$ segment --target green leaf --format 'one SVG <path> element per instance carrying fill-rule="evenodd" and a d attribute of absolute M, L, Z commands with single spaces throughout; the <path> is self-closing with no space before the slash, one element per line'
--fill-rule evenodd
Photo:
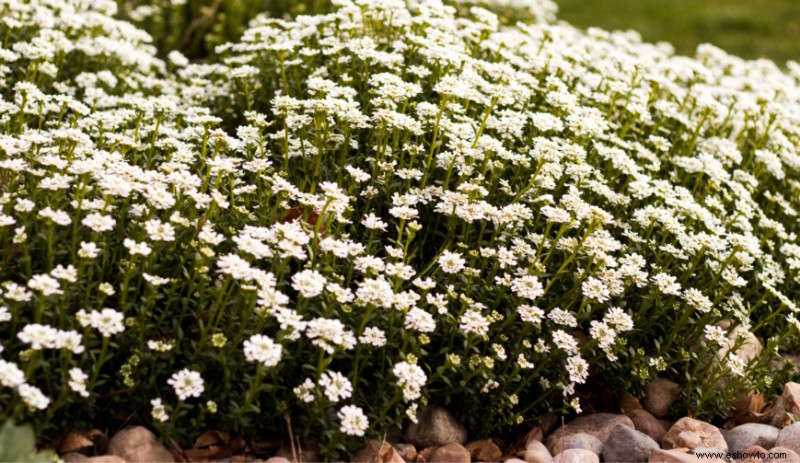
<path fill-rule="evenodd" d="M 21 426 L 16 426 L 10 420 L 5 422 L 0 432 L 0 461 L 9 462 L 49 462 L 53 461 L 53 457 L 52 452 L 35 452 L 35 436 L 33 430 L 29 425 Z"/>
<path fill-rule="evenodd" d="M 15 426 L 8 420 L 0 431 L 0 458 L 4 461 L 17 461 L 24 456 L 31 454 L 35 444 L 32 430 L 28 427 Z"/>

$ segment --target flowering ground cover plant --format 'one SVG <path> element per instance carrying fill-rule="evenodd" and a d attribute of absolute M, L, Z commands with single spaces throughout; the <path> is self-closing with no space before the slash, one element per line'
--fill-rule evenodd
<path fill-rule="evenodd" d="M 146 34 L 115 18 L 115 2 L 1 0 L 0 62 L 0 240 L 1 400 L 3 418 L 32 422 L 43 436 L 124 412 L 128 420 L 153 425 L 181 442 L 205 426 L 252 433 L 286 429 L 286 416 L 306 442 L 314 437 L 326 459 L 352 451 L 360 436 L 382 434 L 391 424 L 406 425 L 429 403 L 458 404 L 457 415 L 475 436 L 531 422 L 547 412 L 579 413 L 585 385 L 602 382 L 631 393 L 661 375 L 683 383 L 680 409 L 705 418 L 724 414 L 735 397 L 749 390 L 768 394 L 781 383 L 769 364 L 782 351 L 796 346 L 797 276 L 800 259 L 797 226 L 800 119 L 799 67 L 790 62 L 788 74 L 769 62 L 745 62 L 706 45 L 691 59 L 639 41 L 637 36 L 549 24 L 501 26 L 496 15 L 478 6 L 463 12 L 434 0 L 411 7 L 400 1 L 336 1 L 333 13 L 284 19 L 257 18 L 239 41 L 219 46 L 212 61 L 195 65 L 175 51 L 162 62 Z"/>

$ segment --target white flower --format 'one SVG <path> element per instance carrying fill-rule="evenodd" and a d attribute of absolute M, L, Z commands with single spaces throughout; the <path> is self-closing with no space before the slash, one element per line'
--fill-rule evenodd
<path fill-rule="evenodd" d="M 491 379 L 486 382 L 486 384 L 481 388 L 480 392 L 485 394 L 498 387 L 499 387 L 499 383 L 496 381 Z"/>
<path fill-rule="evenodd" d="M 690 288 L 684 291 L 683 296 L 687 303 L 694 307 L 699 311 L 703 313 L 708 313 L 712 308 L 712 302 L 700 291 L 694 288 Z"/>
<path fill-rule="evenodd" d="M 440 257 L 439 256 L 438 262 L 443 272 L 450 274 L 458 273 L 464 269 L 466 261 L 463 259 L 459 253 L 455 253 L 448 251 L 444 251 Z"/>
<path fill-rule="evenodd" d="M 25 379 L 25 374 L 15 363 L 6 361 L 0 358 L 0 384 L 6 387 L 15 388 L 24 383 Z"/>
<path fill-rule="evenodd" d="M 356 292 L 357 303 L 364 305 L 373 304 L 376 306 L 389 309 L 394 304 L 395 296 L 391 284 L 382 277 L 366 279 L 360 283 Z"/>
<path fill-rule="evenodd" d="M 229 275 L 234 279 L 239 280 L 248 280 L 252 279 L 253 269 L 250 264 L 239 256 L 234 254 L 228 254 L 221 257 L 217 260 L 218 272 Z"/>
<path fill-rule="evenodd" d="M 18 386 L 17 390 L 20 396 L 29 407 L 41 410 L 47 409 L 51 400 L 41 392 L 41 390 L 34 386 L 24 383 Z"/>
<path fill-rule="evenodd" d="M 534 366 L 534 364 L 527 360 L 524 354 L 520 353 L 518 357 L 517 358 L 517 363 L 521 369 L 532 369 Z"/>
<path fill-rule="evenodd" d="M 677 281 L 676 277 L 664 273 L 660 273 L 653 276 L 652 279 L 660 291 L 665 294 L 675 295 L 679 295 L 681 290 L 681 286 Z"/>
<path fill-rule="evenodd" d="M 355 336 L 351 331 L 347 330 L 342 322 L 334 319 L 316 318 L 307 323 L 305 332 L 307 337 L 312 340 L 312 344 L 316 345 L 329 354 L 333 354 L 337 348 L 347 350 L 351 349 L 355 346 L 356 342 Z"/>
<path fill-rule="evenodd" d="M 553 342 L 558 348 L 563 350 L 568 353 L 576 353 L 578 349 L 578 344 L 575 338 L 569 334 L 561 330 L 555 330 L 552 334 Z"/>
<path fill-rule="evenodd" d="M 345 170 L 349 173 L 355 182 L 359 183 L 367 181 L 372 177 L 368 173 L 359 168 L 348 165 L 349 166 L 345 166 Z"/>
<path fill-rule="evenodd" d="M 354 297 L 352 290 L 348 288 L 345 288 L 336 283 L 327 283 L 326 288 L 334 297 L 338 303 L 343 304 L 348 304 L 353 301 Z"/>
<path fill-rule="evenodd" d="M 206 403 L 206 409 L 212 414 L 216 414 L 218 410 L 218 406 L 216 402 L 212 400 L 208 400 Z"/>
<path fill-rule="evenodd" d="M 541 211 L 547 218 L 547 222 L 560 223 L 569 222 L 571 219 L 569 212 L 563 209 L 549 206 L 546 206 L 541 209 Z"/>
<path fill-rule="evenodd" d="M 177 50 L 173 50 L 166 56 L 170 63 L 171 63 L 177 67 L 184 67 L 190 64 L 190 60 Z M 175 6 L 185 4 L 185 0 L 172 0 L 172 4 Z"/>
<path fill-rule="evenodd" d="M 243 65 L 231 69 L 230 73 L 231 77 L 238 79 L 246 78 L 255 76 L 259 73 L 259 69 L 253 66 L 247 65 Z"/>
<path fill-rule="evenodd" d="M 72 330 L 67 331 L 60 331 L 56 334 L 55 347 L 57 349 L 66 349 L 75 354 L 80 354 L 85 350 L 82 344 L 82 335 L 76 331 Z"/>
<path fill-rule="evenodd" d="M 370 213 L 366 216 L 365 216 L 361 223 L 364 226 L 369 229 L 374 230 L 386 231 L 388 224 L 379 217 L 372 213 Z"/>
<path fill-rule="evenodd" d="M 569 402 L 569 406 L 574 410 L 576 414 L 580 414 L 582 411 L 582 409 L 580 405 L 580 398 L 576 397 Z"/>
<path fill-rule="evenodd" d="M 568 358 L 566 368 L 570 377 L 570 381 L 577 383 L 584 383 L 589 373 L 589 365 L 585 360 L 578 355 L 575 355 Z"/>
<path fill-rule="evenodd" d="M 23 213 L 25 212 L 29 212 L 33 210 L 35 206 L 34 202 L 27 199 L 21 198 L 17 198 L 14 208 L 15 211 Z"/>
<path fill-rule="evenodd" d="M 152 409 L 151 414 L 154 419 L 161 422 L 165 422 L 169 419 L 169 415 L 167 414 L 166 409 L 162 402 L 160 398 L 155 399 L 151 400 Z"/>
<path fill-rule="evenodd" d="M 69 387 L 83 397 L 88 397 L 89 393 L 86 388 L 86 380 L 88 379 L 88 375 L 79 368 L 70 368 L 69 373 L 70 379 L 68 383 Z"/>
<path fill-rule="evenodd" d="M 415 330 L 424 333 L 426 333 L 434 331 L 436 327 L 436 323 L 432 315 L 425 311 L 416 307 L 413 307 L 406 313 L 404 327 L 409 330 Z"/>
<path fill-rule="evenodd" d="M 284 332 L 283 334 L 286 339 L 293 340 L 298 340 L 307 325 L 302 316 L 292 309 L 289 309 L 280 307 L 273 310 L 273 314 L 278 322 L 280 323 L 280 327 Z"/>
<path fill-rule="evenodd" d="M 90 228 L 95 232 L 103 232 L 113 230 L 116 223 L 114 218 L 97 213 L 91 213 L 84 218 L 81 222 L 84 225 Z"/>
<path fill-rule="evenodd" d="M 412 207 L 406 206 L 397 206 L 389 209 L 389 214 L 397 218 L 404 220 L 411 220 L 415 219 L 418 215 L 418 211 Z"/>
<path fill-rule="evenodd" d="M 67 212 L 59 210 L 52 210 L 49 206 L 39 211 L 39 216 L 46 218 L 48 218 L 58 225 L 65 226 L 69 225 L 72 221 L 71 217 Z"/>
<path fill-rule="evenodd" d="M 531 300 L 538 298 L 544 294 L 543 286 L 536 276 L 524 275 L 513 280 L 511 287 L 512 290 L 517 296 Z"/>
<path fill-rule="evenodd" d="M 115 294 L 115 290 L 111 284 L 107 282 L 103 282 L 98 285 L 98 290 L 108 296 L 111 296 Z"/>
<path fill-rule="evenodd" d="M 27 324 L 16 336 L 23 342 L 31 345 L 30 349 L 37 350 L 56 348 L 56 339 L 58 334 L 58 330 L 47 325 L 35 324 Z"/>
<path fill-rule="evenodd" d="M 564 325 L 571 327 L 577 327 L 577 321 L 574 315 L 562 309 L 558 308 L 553 308 L 547 317 L 555 323 L 557 324 Z"/>
<path fill-rule="evenodd" d="M 519 313 L 521 319 L 525 322 L 536 324 L 540 324 L 545 314 L 543 310 L 537 307 L 523 304 L 517 308 L 518 315 Z"/>
<path fill-rule="evenodd" d="M 355 436 L 363 436 L 369 425 L 368 419 L 361 408 L 353 405 L 348 405 L 341 408 L 337 414 L 341 422 L 340 431 L 345 434 Z"/>
<path fill-rule="evenodd" d="M 746 368 L 747 364 L 742 358 L 735 354 L 731 352 L 728 356 L 728 367 L 733 374 L 740 377 L 744 377 L 746 372 Z"/>
<path fill-rule="evenodd" d="M 599 346 L 604 349 L 609 349 L 614 346 L 617 334 L 615 330 L 609 326 L 606 322 L 600 322 L 593 320 L 590 324 L 590 334 L 594 339 L 598 341 Z"/>
<path fill-rule="evenodd" d="M 315 384 L 310 378 L 306 378 L 303 384 L 298 386 L 293 389 L 294 394 L 302 401 L 308 403 L 313 401 L 314 397 L 313 392 L 315 388 Z"/>
<path fill-rule="evenodd" d="M 58 279 L 73 283 L 77 281 L 77 277 L 78 273 L 76 268 L 72 265 L 68 265 L 66 268 L 61 265 L 59 265 L 51 271 L 50 275 Z"/>
<path fill-rule="evenodd" d="M 305 298 L 312 298 L 322 293 L 327 282 L 324 276 L 314 270 L 304 270 L 297 273 L 292 276 L 292 288 L 296 290 Z"/>
<path fill-rule="evenodd" d="M 412 403 L 406 410 L 406 416 L 414 423 L 418 423 L 418 404 L 416 403 Z"/>
<path fill-rule="evenodd" d="M 173 387 L 180 400 L 185 400 L 189 397 L 199 397 L 204 390 L 204 382 L 200 374 L 200 373 L 186 369 L 180 371 L 173 374 L 167 383 Z"/>
<path fill-rule="evenodd" d="M 153 241 L 164 241 L 169 242 L 175 240 L 175 229 L 169 222 L 161 222 L 158 218 L 154 218 L 144 223 L 147 234 Z"/>
<path fill-rule="evenodd" d="M 80 248 L 78 251 L 78 257 L 90 259 L 95 258 L 99 255 L 100 251 L 97 245 L 93 242 L 83 242 L 83 240 L 80 244 Z"/>
<path fill-rule="evenodd" d="M 132 256 L 137 255 L 147 256 L 153 251 L 148 244 L 143 242 L 141 243 L 135 241 L 131 239 L 125 238 L 123 244 L 128 250 Z"/>
<path fill-rule="evenodd" d="M 258 334 L 250 337 L 249 340 L 244 341 L 244 353 L 247 360 L 251 362 L 261 362 L 264 366 L 269 367 L 275 366 L 280 362 L 282 353 L 282 345 L 276 343 L 267 336 Z"/>
<path fill-rule="evenodd" d="M 418 278 L 413 281 L 414 285 L 423 290 L 430 290 L 436 287 L 436 282 L 430 278 L 426 278 L 422 279 Z"/>
<path fill-rule="evenodd" d="M 503 361 L 507 359 L 507 354 L 504 347 L 500 344 L 494 343 L 491 347 L 495 354 L 499 360 Z"/>
<path fill-rule="evenodd" d="M 600 280 L 593 277 L 588 277 L 582 284 L 582 290 L 584 297 L 595 300 L 601 303 L 606 301 L 610 298 L 610 293 L 606 285 Z"/>
<path fill-rule="evenodd" d="M 8 299 L 18 302 L 26 302 L 30 301 L 32 297 L 32 293 L 26 290 L 25 287 L 13 282 L 5 282 L 3 285 L 5 289 L 5 293 L 4 296 Z"/>
<path fill-rule="evenodd" d="M 156 275 L 152 275 L 146 272 L 142 272 L 142 278 L 150 284 L 154 286 L 162 286 L 171 282 L 171 279 L 167 278 L 160 277 Z"/>
<path fill-rule="evenodd" d="M 473 333 L 477 334 L 479 336 L 483 336 L 487 334 L 489 329 L 490 324 L 486 317 L 481 314 L 480 311 L 474 309 L 470 309 L 463 314 L 460 320 L 459 329 L 466 334 Z"/>
<path fill-rule="evenodd" d="M 358 339 L 360 343 L 370 345 L 376 347 L 381 347 L 386 344 L 386 340 L 385 333 L 380 329 L 376 327 L 367 327 L 364 331 L 362 335 Z"/>
<path fill-rule="evenodd" d="M 351 396 L 353 390 L 352 385 L 348 379 L 339 372 L 324 372 L 321 376 L 318 382 L 319 386 L 323 387 L 325 394 L 331 402 L 337 402 L 341 399 L 345 399 Z"/>
<path fill-rule="evenodd" d="M 149 349 L 159 352 L 170 352 L 173 348 L 173 344 L 169 343 L 162 340 L 149 340 L 147 344 Z"/>
<path fill-rule="evenodd" d="M 44 296 L 57 295 L 63 294 L 63 292 L 60 288 L 60 284 L 58 280 L 46 274 L 39 274 L 33 276 L 28 282 L 28 287 L 32 289 L 40 291 Z"/>
<path fill-rule="evenodd" d="M 704 327 L 705 337 L 709 340 L 716 343 L 721 346 L 725 347 L 729 346 L 730 342 L 728 338 L 725 330 L 718 326 L 712 325 L 707 325 Z"/>
<path fill-rule="evenodd" d="M 212 245 L 217 245 L 224 241 L 225 237 L 221 234 L 214 231 L 212 224 L 207 223 L 203 227 L 200 233 L 198 234 L 198 238 L 201 242 Z"/>
<path fill-rule="evenodd" d="M 632 318 L 619 307 L 610 307 L 603 319 L 604 322 L 614 326 L 618 332 L 630 331 L 634 326 Z"/>
<path fill-rule="evenodd" d="M 417 365 L 404 361 L 396 364 L 393 369 L 393 373 L 397 379 L 398 384 L 402 389 L 404 400 L 407 402 L 418 399 L 421 394 L 421 389 L 427 381 L 427 377 L 422 368 Z"/>
<path fill-rule="evenodd" d="M 123 332 L 125 328 L 123 323 L 124 317 L 122 313 L 110 308 L 105 308 L 100 311 L 95 311 L 90 314 L 90 325 L 102 333 L 103 337 L 108 337 Z"/>
<path fill-rule="evenodd" d="M 268 258 L 273 256 L 273 252 L 270 246 L 264 243 L 259 239 L 250 235 L 242 232 L 240 235 L 233 238 L 233 240 L 236 244 L 238 249 L 251 255 L 257 259 L 261 259 Z"/>

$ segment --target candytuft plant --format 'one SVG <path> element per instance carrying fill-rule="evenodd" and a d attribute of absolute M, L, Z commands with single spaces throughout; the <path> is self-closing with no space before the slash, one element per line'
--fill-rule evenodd
<path fill-rule="evenodd" d="M 629 33 L 582 32 L 563 24 L 523 24 L 503 28 L 496 14 L 477 6 L 465 10 L 430 0 L 411 7 L 400 1 L 335 1 L 331 13 L 282 19 L 258 16 L 238 41 L 218 46 L 209 62 L 192 63 L 177 51 L 160 60 L 148 35 L 115 18 L 115 3 L 58 1 L 2 4 L 0 136 L 0 332 L 3 340 L 0 399 L 7 418 L 32 422 L 43 435 L 111 417 L 113 409 L 187 443 L 202 426 L 256 434 L 284 429 L 287 415 L 304 441 L 315 439 L 324 458 L 337 458 L 394 424 L 405 425 L 430 403 L 450 405 L 475 436 L 532 422 L 545 413 L 580 413 L 587 388 L 603 383 L 631 393 L 661 375 L 682 383 L 681 408 L 703 418 L 725 415 L 735 397 L 749 391 L 771 393 L 782 379 L 771 374 L 770 361 L 796 339 L 798 158 L 797 65 L 785 73 L 769 62 L 745 62 L 706 45 L 692 58 L 676 56 Z"/>

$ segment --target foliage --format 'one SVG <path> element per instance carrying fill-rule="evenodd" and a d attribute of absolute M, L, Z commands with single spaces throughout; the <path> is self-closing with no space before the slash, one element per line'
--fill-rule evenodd
<path fill-rule="evenodd" d="M 24 426 L 17 426 L 8 419 L 0 428 L 0 461 L 7 462 L 27 463 L 30 462 L 51 462 L 56 460 L 56 455 L 49 451 L 39 452 L 35 451 L 35 436 L 32 427 L 28 425 Z"/>
<path fill-rule="evenodd" d="M 280 13 L 276 2 L 266 2 L 262 0 L 214 0 L 210 2 L 194 0 L 128 0 L 119 2 L 119 17 L 130 21 L 151 35 L 158 49 L 164 56 L 171 51 L 178 51 L 191 58 L 206 58 L 216 45 L 238 38 L 246 27 L 247 23 L 260 12 L 265 10 L 265 4 L 270 4 L 272 13 Z"/>
<path fill-rule="evenodd" d="M 737 395 L 747 391 L 771 392 L 778 386 L 769 361 L 797 340 L 798 185 L 800 122 L 796 76 L 765 62 L 746 62 L 706 45 L 693 60 L 641 42 L 638 36 L 543 23 L 502 28 L 496 15 L 478 6 L 463 10 L 431 0 L 411 9 L 403 1 L 337 2 L 335 12 L 286 20 L 258 16 L 238 41 L 218 46 L 210 62 L 192 63 L 175 50 L 161 61 L 148 35 L 115 17 L 116 3 L 51 0 L 25 4 L 4 0 L 0 73 L 0 247 L 0 328 L 4 349 L 0 367 L 0 403 L 6 414 L 50 433 L 127 411 L 131 421 L 156 426 L 185 444 L 203 426 L 255 434 L 281 428 L 286 414 L 306 441 L 316 437 L 326 458 L 337 458 L 393 424 L 407 424 L 428 403 L 450 404 L 475 436 L 533 421 L 543 413 L 581 411 L 581 386 L 600 381 L 631 393 L 661 374 L 684 383 L 680 407 L 702 418 L 723 415 Z"/>

